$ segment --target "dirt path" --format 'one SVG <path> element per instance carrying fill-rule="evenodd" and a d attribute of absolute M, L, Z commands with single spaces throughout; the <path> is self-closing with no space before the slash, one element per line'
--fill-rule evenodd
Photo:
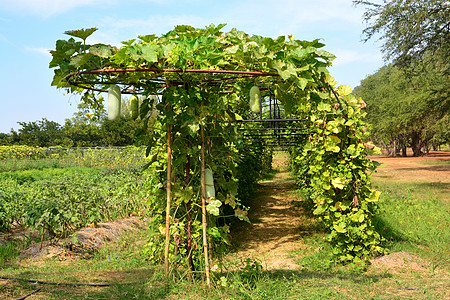
<path fill-rule="evenodd" d="M 287 170 L 285 157 L 279 157 L 274 159 L 274 168 L 279 170 L 273 179 L 259 183 L 258 191 L 251 204 L 252 208 L 249 213 L 249 218 L 252 224 L 242 224 L 235 231 L 233 235 L 233 240 L 239 241 L 237 252 L 231 255 L 232 258 L 243 259 L 249 258 L 258 259 L 267 270 L 286 269 L 291 270 L 299 267 L 290 256 L 290 252 L 295 249 L 301 249 L 304 245 L 301 240 L 302 231 L 310 220 L 302 215 L 302 209 L 295 206 L 293 202 L 299 199 L 291 192 L 295 190 L 294 181 L 290 179 Z"/>

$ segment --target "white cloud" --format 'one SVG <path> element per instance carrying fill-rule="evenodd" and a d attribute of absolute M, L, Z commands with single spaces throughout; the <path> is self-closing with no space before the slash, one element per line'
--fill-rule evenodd
<path fill-rule="evenodd" d="M 92 35 L 88 40 L 89 43 L 103 43 L 115 45 L 119 45 L 121 41 L 137 37 L 138 35 L 155 34 L 160 35 L 172 30 L 174 26 L 182 24 L 189 25 L 196 27 L 203 27 L 210 24 L 211 22 L 203 17 L 190 15 L 154 15 L 146 19 L 120 19 L 109 17 L 105 17 L 100 21 L 99 30 Z"/>
<path fill-rule="evenodd" d="M 362 11 L 354 7 L 351 0 L 280 0 L 276 1 L 270 0 L 249 0 L 240 2 L 236 5 L 222 13 L 223 16 L 232 20 L 233 24 L 242 24 L 253 32 L 266 32 L 270 29 L 275 35 L 281 34 L 298 33 L 305 30 L 312 31 L 317 31 L 323 28 L 334 30 L 337 27 L 360 26 L 362 23 Z"/>
<path fill-rule="evenodd" d="M 32 47 L 26 46 L 25 49 L 25 51 L 30 52 L 32 52 L 48 56 L 51 56 L 50 51 L 49 49 L 41 47 Z"/>
<path fill-rule="evenodd" d="M 357 62 L 366 63 L 383 62 L 383 58 L 380 52 L 377 53 L 369 52 L 364 53 L 353 50 L 343 49 L 338 49 L 333 51 L 333 53 L 337 58 L 333 62 L 333 66 L 339 66 L 353 63 Z"/>
<path fill-rule="evenodd" d="M 60 14 L 71 10 L 77 7 L 84 6 L 99 4 L 104 3 L 110 3 L 115 1 L 109 0 L 15 0 L 11 1 L 5 0 L 0 0 L 0 6 L 10 11 L 17 13 L 28 15 L 36 15 L 40 17 L 47 18 L 51 16 Z"/>

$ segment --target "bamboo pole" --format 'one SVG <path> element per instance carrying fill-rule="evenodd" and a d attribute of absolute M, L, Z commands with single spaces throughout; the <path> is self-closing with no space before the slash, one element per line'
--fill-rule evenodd
<path fill-rule="evenodd" d="M 191 228 L 191 199 L 188 199 L 186 205 L 186 210 L 187 210 L 186 214 L 187 240 L 187 245 L 186 249 L 188 254 L 188 266 L 189 264 L 188 273 L 188 280 L 191 281 L 192 277 L 192 273 L 194 270 L 194 266 L 192 252 Z M 190 173 L 190 156 L 188 153 L 186 163 L 186 188 L 188 188 L 189 187 L 191 178 Z M 186 148 L 189 149 L 190 145 L 188 136 L 186 139 Z"/>
<path fill-rule="evenodd" d="M 209 257 L 208 252 L 207 233 L 207 229 L 206 206 L 206 196 L 205 173 L 205 147 L 204 126 L 202 125 L 200 126 L 201 136 L 201 180 L 202 202 L 202 216 L 203 238 L 203 245 L 205 264 L 205 272 L 207 284 L 208 288 L 211 285 L 210 280 L 210 274 Z"/>
<path fill-rule="evenodd" d="M 171 128 L 170 124 L 167 124 L 167 182 L 167 193 L 166 216 L 165 240 L 165 275 L 168 280 L 169 276 L 169 254 L 170 232 L 170 221 L 171 199 L 171 178 L 172 160 L 171 137 Z"/>

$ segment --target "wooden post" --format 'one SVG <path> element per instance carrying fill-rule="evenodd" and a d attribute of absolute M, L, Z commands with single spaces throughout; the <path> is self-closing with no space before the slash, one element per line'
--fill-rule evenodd
<path fill-rule="evenodd" d="M 165 273 L 167 280 L 169 277 L 169 255 L 170 233 L 170 221 L 171 199 L 171 174 L 172 164 L 171 141 L 171 128 L 170 124 L 167 124 L 167 182 L 167 193 L 166 216 L 165 240 Z"/>
<path fill-rule="evenodd" d="M 204 129 L 203 125 L 200 126 L 201 136 L 201 180 L 202 202 L 202 216 L 203 238 L 203 245 L 205 264 L 205 271 L 207 286 L 210 287 L 210 276 L 209 257 L 208 252 L 207 233 L 207 229 L 206 206 L 206 196 L 205 173 L 205 144 Z"/>

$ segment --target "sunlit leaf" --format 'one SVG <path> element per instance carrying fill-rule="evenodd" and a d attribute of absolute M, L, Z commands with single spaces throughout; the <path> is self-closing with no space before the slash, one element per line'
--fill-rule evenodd
<path fill-rule="evenodd" d="M 91 34 L 98 30 L 98 28 L 87 28 L 89 29 L 84 29 L 65 31 L 64 33 L 71 36 L 81 38 L 82 40 L 86 40 Z"/>

